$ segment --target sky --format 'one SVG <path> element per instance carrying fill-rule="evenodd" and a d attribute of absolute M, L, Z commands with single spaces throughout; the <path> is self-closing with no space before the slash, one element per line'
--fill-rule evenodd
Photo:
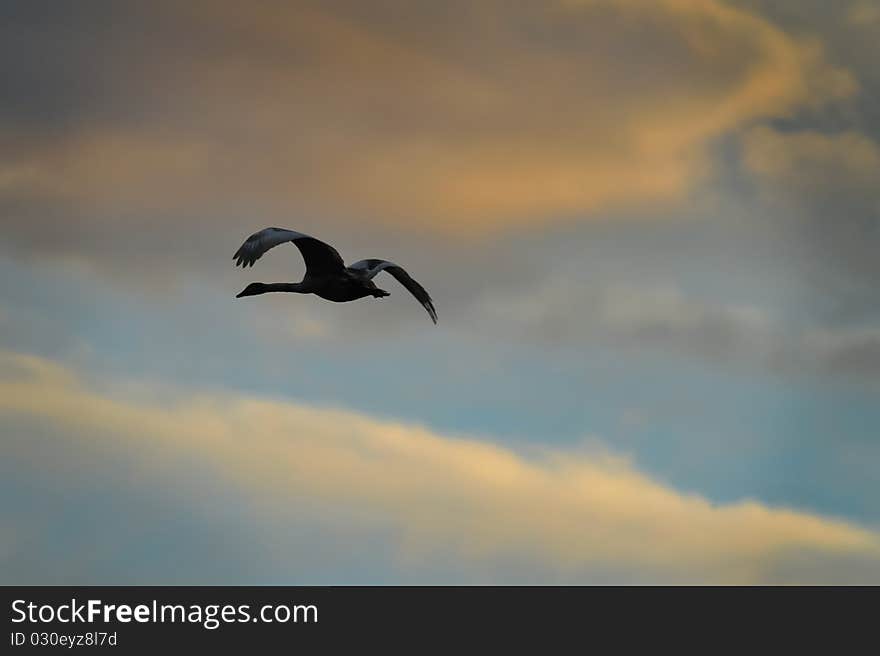
<path fill-rule="evenodd" d="M 0 0 L 0 566 L 0 584 L 880 584 L 880 69 L 880 0 L 543 0 L 170 2 Z M 278 246 L 245 272 L 230 257 L 248 235 L 268 225 L 295 229 L 333 244 L 348 263 L 373 256 L 399 262 L 432 293 L 439 325 L 386 273 L 376 280 L 392 297 L 337 304 L 298 294 L 234 298 L 250 281 L 299 281 L 305 266 L 293 245 Z"/>

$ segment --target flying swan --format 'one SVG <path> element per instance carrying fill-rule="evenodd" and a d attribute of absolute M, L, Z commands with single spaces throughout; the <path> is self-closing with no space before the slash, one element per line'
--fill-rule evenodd
<path fill-rule="evenodd" d="M 236 298 L 274 292 L 289 292 L 315 295 L 332 302 L 347 302 L 370 296 L 380 298 L 391 295 L 376 286 L 372 279 L 383 270 L 391 274 L 422 304 L 436 325 L 437 315 L 431 298 L 427 291 L 401 267 L 389 261 L 378 259 L 364 259 L 346 267 L 341 256 L 332 246 L 308 235 L 287 229 L 269 227 L 251 235 L 235 253 L 236 266 L 250 267 L 271 248 L 287 242 L 293 242 L 302 254 L 306 267 L 305 277 L 298 283 L 267 283 L 255 282 L 248 285 Z"/>

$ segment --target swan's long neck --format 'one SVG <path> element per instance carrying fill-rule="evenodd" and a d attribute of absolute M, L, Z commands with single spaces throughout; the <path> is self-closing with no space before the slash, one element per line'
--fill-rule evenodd
<path fill-rule="evenodd" d="M 302 281 L 298 283 L 266 283 L 264 286 L 264 293 L 275 292 L 307 293 L 311 291 Z"/>

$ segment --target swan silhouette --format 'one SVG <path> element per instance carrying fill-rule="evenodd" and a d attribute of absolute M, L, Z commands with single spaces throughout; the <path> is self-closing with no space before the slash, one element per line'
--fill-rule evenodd
<path fill-rule="evenodd" d="M 379 259 L 364 259 L 346 267 L 342 258 L 335 248 L 326 243 L 308 235 L 283 228 L 269 227 L 251 235 L 235 253 L 236 266 L 250 267 L 271 248 L 290 241 L 299 249 L 305 262 L 306 270 L 303 280 L 297 283 L 251 283 L 235 297 L 239 298 L 273 292 L 284 292 L 314 294 L 323 299 L 335 302 L 348 302 L 369 296 L 380 298 L 391 295 L 386 291 L 378 288 L 372 280 L 380 271 L 386 271 L 399 281 L 424 307 L 436 325 L 437 315 L 430 294 L 400 266 L 390 261 Z"/>

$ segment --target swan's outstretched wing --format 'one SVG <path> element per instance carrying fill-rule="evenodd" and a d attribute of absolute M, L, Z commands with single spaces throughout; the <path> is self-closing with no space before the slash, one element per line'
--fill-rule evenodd
<path fill-rule="evenodd" d="M 430 296 L 427 291 L 400 266 L 386 260 L 374 259 L 368 259 L 359 261 L 349 266 L 349 269 L 357 273 L 366 279 L 371 279 L 384 270 L 397 279 L 425 308 L 435 324 L 437 323 L 437 314 Z"/>
<path fill-rule="evenodd" d="M 251 266 L 266 252 L 276 246 L 286 242 L 293 242 L 300 251 L 306 264 L 307 274 L 323 274 L 340 272 L 345 269 L 343 260 L 337 251 L 331 246 L 308 235 L 290 230 L 271 227 L 252 234 L 237 251 L 233 257 L 236 261 L 236 265 L 244 267 Z"/>

